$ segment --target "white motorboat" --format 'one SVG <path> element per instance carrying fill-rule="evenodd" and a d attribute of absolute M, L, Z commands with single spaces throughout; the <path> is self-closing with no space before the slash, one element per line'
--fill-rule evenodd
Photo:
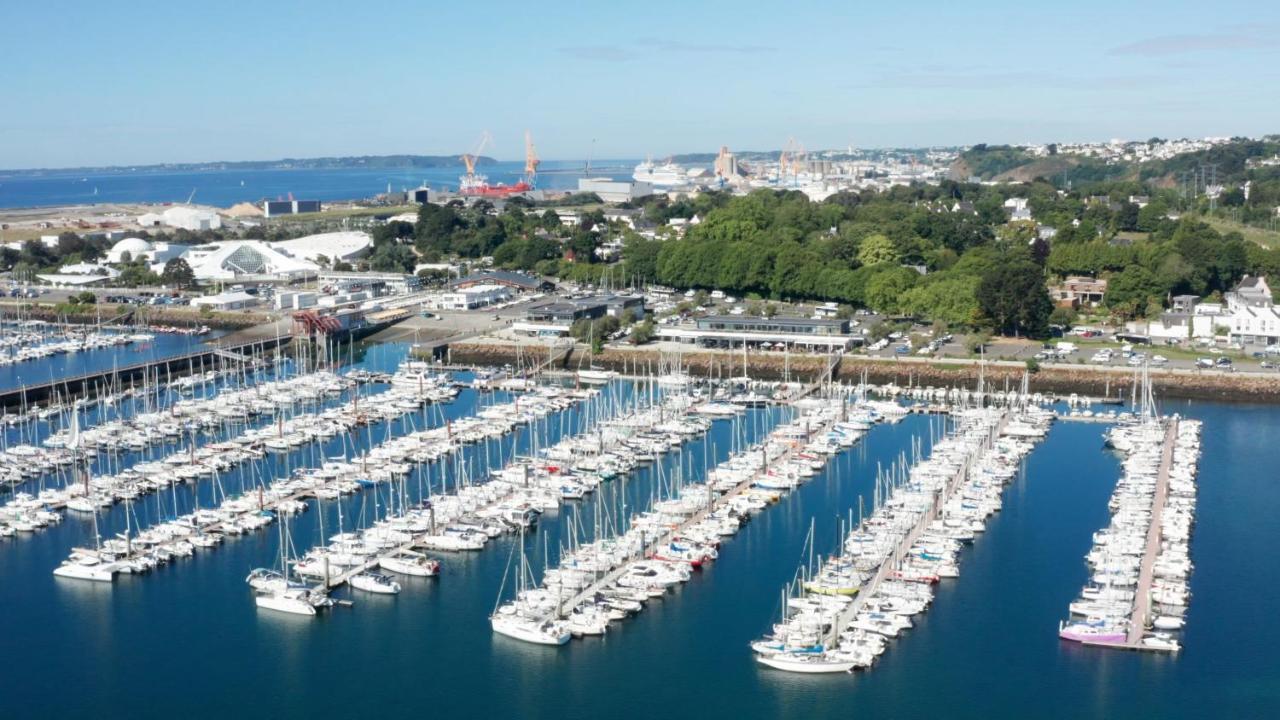
<path fill-rule="evenodd" d="M 379 562 L 380 569 L 411 576 L 429 577 L 438 575 L 440 570 L 440 562 L 421 554 L 410 551 L 404 551 L 394 555 L 381 558 Z"/>
<path fill-rule="evenodd" d="M 352 587 L 367 592 L 378 594 L 398 594 L 401 590 L 400 584 L 389 576 L 378 573 L 364 572 L 352 576 L 349 581 Z"/>
<path fill-rule="evenodd" d="M 317 614 L 317 609 L 311 598 L 307 589 L 295 587 L 259 594 L 255 598 L 255 605 L 260 608 L 288 614 L 308 616 L 313 616 Z"/>
<path fill-rule="evenodd" d="M 577 370 L 577 377 L 579 381 L 588 384 L 606 384 L 618 376 L 618 372 L 596 368 Z"/>

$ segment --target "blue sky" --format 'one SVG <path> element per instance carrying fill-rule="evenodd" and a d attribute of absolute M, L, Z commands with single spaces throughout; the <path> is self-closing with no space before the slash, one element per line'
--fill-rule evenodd
<path fill-rule="evenodd" d="M 1010 2 L 802 2 L 537 2 L 295 2 L 91 2 L 46 0 L 0 4 L 0 169 L 396 153 L 453 154 L 469 150 L 484 129 L 496 139 L 488 153 L 506 159 L 521 157 L 526 128 L 547 159 L 611 158 L 734 149 L 775 149 L 793 136 L 808 148 L 896 146 L 1280 133 L 1280 3 L 1270 2 Z"/>

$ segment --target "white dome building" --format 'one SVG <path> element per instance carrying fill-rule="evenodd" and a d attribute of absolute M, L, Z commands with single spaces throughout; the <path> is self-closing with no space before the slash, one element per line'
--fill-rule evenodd
<path fill-rule="evenodd" d="M 154 246 L 149 242 L 140 238 L 128 237 L 116 242 L 106 255 L 106 262 L 116 264 L 124 262 L 123 256 L 127 252 L 130 260 L 150 259 L 150 255 L 154 250 Z"/>
<path fill-rule="evenodd" d="M 270 246 L 293 257 L 315 263 L 322 255 L 330 261 L 341 261 L 348 262 L 364 256 L 371 250 L 373 244 L 371 236 L 361 231 L 342 231 L 312 235 L 290 240 L 273 242 Z"/>

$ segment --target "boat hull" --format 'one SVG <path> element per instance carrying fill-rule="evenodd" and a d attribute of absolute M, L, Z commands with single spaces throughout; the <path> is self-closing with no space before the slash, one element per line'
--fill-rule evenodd
<path fill-rule="evenodd" d="M 857 664 L 851 660 L 832 660 L 824 659 L 818 660 L 798 659 L 781 655 L 757 655 L 757 662 L 771 668 L 788 672 L 808 674 L 843 673 L 851 672 Z"/>
<path fill-rule="evenodd" d="M 274 595 L 258 595 L 255 599 L 255 603 L 258 608 L 286 614 L 305 616 L 315 616 L 317 612 L 316 608 L 309 602 L 301 598 L 285 597 Z"/>

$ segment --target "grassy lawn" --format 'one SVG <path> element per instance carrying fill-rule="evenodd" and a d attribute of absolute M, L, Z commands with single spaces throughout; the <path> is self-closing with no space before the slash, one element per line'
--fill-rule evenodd
<path fill-rule="evenodd" d="M 1268 248 L 1275 248 L 1280 247 L 1280 232 L 1268 230 L 1246 225 L 1221 218 L 1204 216 L 1203 220 L 1215 229 L 1222 233 L 1231 232 L 1240 232 L 1246 240 Z"/>

